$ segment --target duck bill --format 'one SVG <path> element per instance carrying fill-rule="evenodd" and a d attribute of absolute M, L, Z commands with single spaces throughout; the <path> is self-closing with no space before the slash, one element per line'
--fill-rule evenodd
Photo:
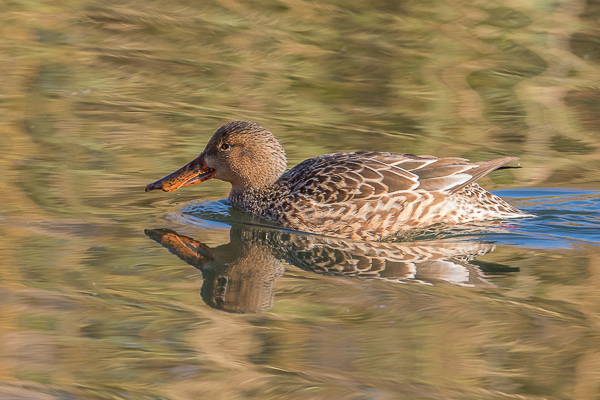
<path fill-rule="evenodd" d="M 160 190 L 167 192 L 172 192 L 182 187 L 192 185 L 206 181 L 215 177 L 215 170 L 207 166 L 205 160 L 205 152 L 202 152 L 198 157 L 180 169 L 161 179 L 146 186 L 145 191 Z"/>

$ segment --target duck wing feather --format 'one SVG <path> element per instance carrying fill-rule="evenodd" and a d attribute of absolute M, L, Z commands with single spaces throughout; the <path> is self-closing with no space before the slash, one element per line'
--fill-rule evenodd
<path fill-rule="evenodd" d="M 411 154 L 405 154 L 374 152 L 357 152 L 355 153 L 335 153 L 312 158 L 304 161 L 285 173 L 281 178 L 292 193 L 296 194 L 320 203 L 336 203 L 362 199 L 370 201 L 399 192 L 419 190 L 444 192 L 450 194 L 455 193 L 483 176 L 509 162 L 517 160 L 514 156 L 472 163 L 462 158 L 439 158 L 431 156 L 418 156 Z"/>

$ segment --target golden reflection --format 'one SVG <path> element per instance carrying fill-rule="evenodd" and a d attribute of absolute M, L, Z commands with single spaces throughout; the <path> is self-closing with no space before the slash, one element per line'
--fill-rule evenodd
<path fill-rule="evenodd" d="M 242 313 L 256 313 L 270 309 L 274 302 L 273 284 L 286 270 L 281 260 L 301 269 L 323 275 L 383 280 L 404 283 L 440 284 L 481 287 L 495 287 L 486 278 L 481 268 L 472 261 L 476 258 L 494 250 L 494 245 L 488 243 L 471 241 L 433 241 L 389 243 L 357 241 L 234 225 L 231 229 L 229 243 L 212 248 L 205 244 L 169 229 L 146 229 L 145 233 L 181 259 L 200 270 L 203 276 L 201 295 L 204 302 L 211 307 L 229 312 Z M 485 263 L 486 267 L 496 270 L 515 270 L 500 265 Z"/>
<path fill-rule="evenodd" d="M 73 0 L 64 2 L 0 1 L 0 169 L 4 184 L 0 214 L 0 298 L 1 399 L 347 399 L 600 399 L 600 246 L 584 242 L 598 221 L 595 199 L 569 216 L 570 204 L 537 202 L 543 212 L 535 231 L 548 236 L 560 229 L 576 239 L 567 243 L 547 241 L 556 247 L 539 246 L 529 232 L 517 228 L 516 246 L 498 245 L 492 253 L 466 262 L 490 275 L 484 260 L 521 269 L 492 281 L 504 290 L 468 290 L 454 285 L 462 280 L 426 279 L 426 263 L 415 263 L 415 275 L 400 282 L 447 283 L 451 286 L 413 285 L 318 276 L 286 265 L 282 254 L 338 260 L 334 246 L 321 241 L 302 251 L 293 248 L 316 237 L 287 238 L 284 248 L 234 237 L 230 254 L 211 228 L 190 235 L 211 247 L 188 253 L 199 263 L 205 251 L 204 278 L 224 300 L 258 287 L 257 265 L 274 264 L 267 281 L 273 288 L 256 298 L 257 305 L 276 296 L 276 306 L 261 314 L 224 313 L 206 306 L 197 298 L 197 271 L 186 264 L 171 267 L 172 256 L 141 234 L 143 229 L 172 223 L 165 215 L 198 198 L 214 200 L 226 197 L 230 185 L 220 182 L 176 196 L 159 194 L 151 199 L 139 187 L 156 177 L 156 167 L 176 169 L 194 157 L 213 132 L 209 127 L 240 119 L 254 120 L 279 132 L 292 166 L 313 155 L 358 149 L 462 157 L 475 160 L 518 155 L 524 168 L 491 175 L 484 187 L 570 187 L 598 189 L 600 164 L 600 8 L 597 0 L 464 2 L 454 0 L 341 2 L 208 0 L 159 2 L 130 0 L 124 2 Z M 237 287 L 216 284 L 227 256 L 242 262 L 245 248 L 247 260 L 262 255 Z M 343 246 L 338 254 L 353 254 L 355 264 L 368 250 Z M 327 271 L 327 262 L 308 269 L 342 276 L 342 265 Z M 467 260 L 458 249 L 445 247 L 450 259 Z M 386 272 L 403 270 L 381 255 Z M 473 266 L 468 278 L 486 280 Z M 587 231 L 576 225 L 586 215 Z M 193 228 L 176 225 L 182 234 Z M 289 270 L 278 279 L 282 264 Z"/>

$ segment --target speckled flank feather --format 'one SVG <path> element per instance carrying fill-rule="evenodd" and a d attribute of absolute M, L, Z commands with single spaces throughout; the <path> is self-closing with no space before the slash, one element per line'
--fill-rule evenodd
<path fill-rule="evenodd" d="M 297 230 L 338 237 L 376 240 L 405 229 L 420 228 L 439 223 L 460 224 L 495 219 L 522 217 L 529 215 L 511 206 L 500 198 L 486 191 L 472 181 L 516 158 L 503 158 L 477 163 L 468 163 L 465 159 L 386 153 L 357 152 L 332 154 L 309 159 L 291 169 L 267 190 L 251 191 L 240 197 L 230 198 L 234 204 L 247 211 L 281 223 L 285 226 Z"/>
<path fill-rule="evenodd" d="M 292 229 L 319 234 L 344 238 L 377 240 L 403 230 L 426 227 L 435 224 L 461 224 L 498 219 L 525 217 L 530 215 L 511 206 L 500 198 L 482 189 L 475 181 L 488 173 L 518 158 L 508 157 L 471 163 L 462 158 L 442 158 L 380 152 L 337 153 L 310 158 L 284 173 L 286 163 L 285 152 L 273 134 L 258 124 L 245 121 L 236 121 L 223 126 L 215 133 L 198 159 L 172 174 L 147 186 L 146 190 L 162 189 L 168 192 L 215 177 L 232 183 L 229 199 L 235 207 Z"/>

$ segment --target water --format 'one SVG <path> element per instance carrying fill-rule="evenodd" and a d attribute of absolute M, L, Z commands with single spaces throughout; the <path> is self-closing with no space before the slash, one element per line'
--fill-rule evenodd
<path fill-rule="evenodd" d="M 583 399 L 600 399 L 600 271 L 599 96 L 598 5 L 594 2 L 354 2 L 241 1 L 101 2 L 74 0 L 65 2 L 13 1 L 0 3 L 0 170 L 4 184 L 0 204 L 0 351 L 0 399 Z M 248 119 L 266 126 L 283 142 L 291 166 L 316 155 L 340 151 L 370 150 L 463 157 L 476 161 L 501 156 L 519 156 L 522 169 L 498 170 L 479 183 L 536 217 L 477 227 L 438 227 L 376 243 L 338 240 L 265 226 L 232 210 L 226 200 L 229 185 L 214 180 L 173 193 L 144 193 L 144 186 L 196 158 L 214 131 L 226 121 Z"/>

